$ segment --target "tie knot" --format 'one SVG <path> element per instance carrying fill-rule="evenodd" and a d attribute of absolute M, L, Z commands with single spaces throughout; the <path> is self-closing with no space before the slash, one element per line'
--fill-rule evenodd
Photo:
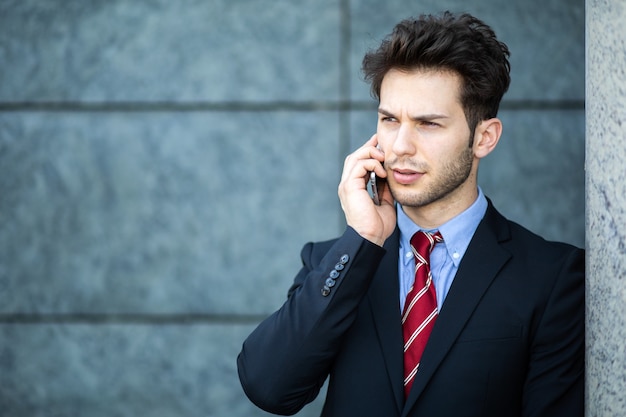
<path fill-rule="evenodd" d="M 422 231 L 417 231 L 413 236 L 410 242 L 413 250 L 423 258 L 428 259 L 436 243 L 442 242 L 443 238 L 440 232 L 433 233 Z"/>

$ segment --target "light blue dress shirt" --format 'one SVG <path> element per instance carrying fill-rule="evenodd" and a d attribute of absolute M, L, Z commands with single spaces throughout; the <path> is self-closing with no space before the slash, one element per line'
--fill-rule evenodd
<path fill-rule="evenodd" d="M 439 312 L 451 286 L 461 261 L 478 225 L 486 213 L 487 200 L 479 186 L 477 199 L 470 207 L 435 230 L 425 230 L 430 232 L 440 231 L 444 242 L 436 244 L 431 254 L 430 262 L 432 278 L 434 283 L 437 297 L 438 308 Z M 406 296 L 414 282 L 415 264 L 414 257 L 410 245 L 410 239 L 418 230 L 424 230 L 413 222 L 404 212 L 402 208 L 398 203 L 397 208 L 397 223 L 400 230 L 399 267 L 400 293 L 400 310 L 403 311 Z"/>

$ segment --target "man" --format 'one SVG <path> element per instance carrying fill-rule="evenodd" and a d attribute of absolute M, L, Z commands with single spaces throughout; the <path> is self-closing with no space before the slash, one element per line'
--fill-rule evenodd
<path fill-rule="evenodd" d="M 488 26 L 472 16 L 445 14 L 400 22 L 377 50 L 365 55 L 363 71 L 379 101 L 377 133 L 346 159 L 338 193 L 348 226 L 343 235 L 333 241 L 307 244 L 301 252 L 303 264 L 283 306 L 259 325 L 247 339 L 238 358 L 239 376 L 246 394 L 258 406 L 272 413 L 292 415 L 315 398 L 328 376 L 329 383 L 322 415 L 343 417 L 440 416 L 526 416 L 566 417 L 583 416 L 584 308 L 584 251 L 565 244 L 548 242 L 501 216 L 477 185 L 478 162 L 496 147 L 503 128 L 497 114 L 499 103 L 509 84 L 509 51 Z M 371 171 L 387 182 L 380 190 L 380 206 L 373 203 L 365 185 Z"/>

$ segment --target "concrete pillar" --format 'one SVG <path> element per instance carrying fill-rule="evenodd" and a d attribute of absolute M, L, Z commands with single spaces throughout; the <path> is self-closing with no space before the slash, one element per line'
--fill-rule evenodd
<path fill-rule="evenodd" d="M 586 191 L 587 293 L 586 297 L 587 313 L 587 368 L 586 417 L 626 416 L 626 30 L 623 25 L 626 20 L 626 3 L 622 0 L 587 0 L 586 6 Z"/>

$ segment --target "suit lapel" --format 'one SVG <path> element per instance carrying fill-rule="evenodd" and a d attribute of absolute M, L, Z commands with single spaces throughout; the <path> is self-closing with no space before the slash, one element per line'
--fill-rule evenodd
<path fill-rule="evenodd" d="M 402 349 L 403 343 L 399 299 L 398 257 L 399 247 L 399 231 L 396 227 L 395 232 L 388 238 L 384 246 L 387 251 L 378 269 L 370 287 L 368 294 L 373 319 L 381 348 L 383 353 L 389 380 L 395 396 L 398 412 L 402 409 L 404 401 L 403 394 L 403 354 Z"/>
<path fill-rule="evenodd" d="M 511 256 L 503 249 L 498 242 L 508 237 L 508 227 L 504 220 L 490 204 L 485 217 L 479 225 L 465 254 L 443 305 L 423 354 L 421 364 L 402 414 L 406 416 L 423 391 L 461 332 L 484 294 L 496 276 L 498 272 Z"/>

